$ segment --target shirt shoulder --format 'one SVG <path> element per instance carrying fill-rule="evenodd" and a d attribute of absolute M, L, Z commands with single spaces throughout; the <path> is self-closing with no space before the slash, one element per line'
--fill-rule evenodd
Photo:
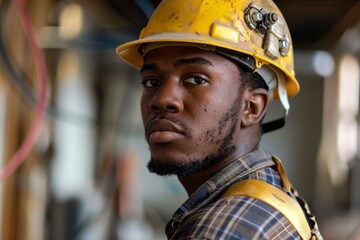
<path fill-rule="evenodd" d="M 172 239 L 232 239 L 300 239 L 295 229 L 287 219 L 277 210 L 271 206 L 259 200 L 253 198 L 241 196 L 231 196 L 229 197 L 220 199 L 197 211 L 185 218 L 177 232 Z"/>

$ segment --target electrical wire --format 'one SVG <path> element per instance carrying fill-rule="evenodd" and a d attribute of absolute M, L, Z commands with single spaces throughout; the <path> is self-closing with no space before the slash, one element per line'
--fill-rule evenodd
<path fill-rule="evenodd" d="M 28 83 L 28 78 L 25 73 L 20 70 L 15 70 L 8 54 L 5 48 L 4 42 L 2 38 L 3 34 L 0 33 L 0 55 L 8 74 L 11 76 L 9 79 L 13 85 L 18 90 L 28 103 L 32 106 L 36 106 L 38 102 L 38 99 L 36 95 L 32 90 Z M 94 127 L 97 123 L 95 118 L 87 115 L 82 114 L 68 110 L 62 109 L 57 106 L 51 106 L 47 105 L 46 110 L 46 114 L 51 117 L 57 120 L 61 120 L 82 127 Z M 104 120 L 104 125 L 110 128 L 116 128 L 116 124 L 112 121 L 108 120 Z M 51 103 L 51 98 L 46 101 Z"/>
<path fill-rule="evenodd" d="M 24 161 L 36 142 L 38 136 L 42 125 L 43 120 L 46 107 L 47 81 L 47 74 L 43 54 L 36 41 L 34 29 L 32 23 L 24 6 L 23 0 L 15 0 L 14 2 L 20 15 L 21 23 L 23 24 L 24 30 L 28 38 L 29 46 L 34 58 L 39 81 L 39 94 L 35 117 L 33 124 L 27 136 L 21 146 L 9 161 L 3 168 L 0 173 L 0 181 L 4 181 L 13 174 Z"/>
<path fill-rule="evenodd" d="M 3 19 L 5 15 L 6 10 L 8 6 L 11 1 L 7 0 L 4 0 L 0 7 L 0 59 L 4 62 L 6 71 L 10 74 L 11 78 L 9 78 L 18 90 L 27 101 L 33 106 L 40 106 L 40 99 L 31 88 L 28 83 L 28 78 L 26 74 L 20 69 L 15 69 L 12 63 L 8 54 L 5 46 L 3 37 L 4 35 L 2 31 L 3 29 L 1 25 L 4 23 Z M 62 120 L 70 121 L 73 123 L 77 123 L 82 126 L 86 123 L 92 126 L 97 123 L 94 118 L 65 110 L 65 111 L 56 107 L 54 108 L 47 106 L 43 106 L 46 107 L 46 113 L 50 116 Z M 112 206 L 112 202 L 114 201 L 114 196 L 108 198 L 110 203 L 105 205 L 107 206 L 104 210 L 89 217 L 79 224 L 76 229 L 76 239 L 80 238 L 82 231 L 93 224 L 106 213 L 106 209 Z M 10 176 L 20 166 L 24 159 L 20 162 L 14 157 L 9 162 L 9 163 L 13 161 L 15 162 L 12 167 L 8 167 L 8 165 L 1 171 L 0 175 L 0 181 L 4 180 Z M 112 128 L 117 129 L 118 127 L 115 122 L 105 120 L 105 125 Z M 37 108 L 37 112 L 40 110 Z M 114 190 L 109 192 L 115 192 Z"/>
<path fill-rule="evenodd" d="M 3 36 L 5 35 L 2 31 L 2 24 L 4 23 L 3 19 L 7 8 L 7 6 L 10 1 L 4 1 L 2 6 L 0 8 L 0 56 L 3 63 L 7 72 L 11 76 L 12 77 L 8 78 L 14 87 L 20 92 L 22 97 L 32 106 L 36 106 L 38 102 L 38 98 L 28 83 L 30 78 L 20 69 L 15 69 L 10 58 L 5 46 Z M 65 121 L 68 123 L 74 124 L 80 127 L 97 127 L 97 122 L 95 118 L 90 116 L 71 111 L 70 110 L 62 109 L 57 106 L 53 106 L 47 105 L 46 110 L 46 114 L 51 117 L 57 120 Z M 105 119 L 103 120 L 104 126 L 112 129 L 116 128 L 117 124 L 113 121 Z M 50 98 L 46 102 L 52 102 Z"/>
<path fill-rule="evenodd" d="M 4 64 L 6 72 L 11 76 L 8 80 L 10 80 L 11 84 L 18 90 L 23 98 L 35 108 L 38 102 L 38 98 L 28 83 L 30 82 L 28 77 L 20 68 L 15 68 L 8 53 L 7 52 L 3 37 L 5 34 L 3 32 L 3 27 L 5 15 L 11 1 L 9 0 L 3 0 L 3 2 L 0 6 L 0 58 Z M 46 115 L 56 120 L 64 121 L 82 128 L 95 127 L 99 127 L 99 121 L 94 117 L 65 109 L 55 105 L 56 106 L 46 105 Z M 109 47 L 114 48 L 114 40 L 122 42 L 130 41 L 137 34 L 127 29 L 126 34 L 122 34 L 120 38 L 105 34 L 105 39 L 99 40 L 101 42 L 93 41 L 89 42 L 79 41 L 75 43 L 79 45 L 83 48 L 87 48 L 95 49 L 108 49 Z M 115 121 L 108 119 L 101 119 L 102 127 L 113 129 L 117 129 L 118 125 Z M 96 31 L 93 35 L 91 32 L 84 36 L 85 39 L 99 39 L 95 37 L 101 34 Z M 53 102 L 50 98 L 46 101 L 49 103 Z M 103 41 L 110 43 L 111 44 L 104 44 Z M 100 36 L 104 36 L 103 32 Z"/>
<path fill-rule="evenodd" d="M 0 8 L 0 57 L 5 67 L 6 72 L 11 76 L 9 79 L 14 87 L 20 92 L 22 97 L 33 106 L 36 106 L 38 102 L 38 98 L 28 83 L 30 78 L 20 69 L 15 69 L 11 60 L 7 52 L 3 37 L 6 34 L 2 33 L 5 15 L 11 1 L 7 0 L 4 0 Z M 57 120 L 61 120 L 82 127 L 96 127 L 97 122 L 95 118 L 87 115 L 82 114 L 68 110 L 60 108 L 57 106 L 52 106 L 48 105 L 46 108 L 46 114 L 51 117 Z M 105 126 L 114 129 L 118 126 L 116 123 L 110 120 L 102 120 Z M 113 41 L 113 39 L 105 39 L 108 41 Z M 46 102 L 52 102 L 50 98 Z M 123 39 L 124 41 L 128 39 Z"/>
<path fill-rule="evenodd" d="M 6 0 L 3 4 L 0 9 L 0 53 L 1 59 L 2 59 L 8 74 L 12 76 L 11 77 L 10 79 L 14 79 L 15 83 L 15 86 L 31 104 L 36 104 L 37 100 L 37 98 L 33 92 L 29 90 L 30 88 L 26 81 L 21 80 L 27 78 L 24 72 L 19 72 L 14 69 L 9 56 L 6 49 L 4 42 L 3 36 L 5 35 L 2 30 L 3 30 L 3 26 L 1 26 L 4 22 L 5 14 L 9 6 L 10 1 Z"/>

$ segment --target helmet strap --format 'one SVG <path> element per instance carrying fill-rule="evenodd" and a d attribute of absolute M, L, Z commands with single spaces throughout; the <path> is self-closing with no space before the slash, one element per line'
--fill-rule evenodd
<path fill-rule="evenodd" d="M 261 126 L 261 132 L 264 134 L 281 128 L 285 126 L 285 122 L 286 114 L 284 114 L 284 116 L 278 119 L 270 121 L 271 122 L 262 123 Z"/>

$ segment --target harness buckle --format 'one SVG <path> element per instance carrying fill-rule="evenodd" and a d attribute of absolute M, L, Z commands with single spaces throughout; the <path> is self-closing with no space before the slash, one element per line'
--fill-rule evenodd
<path fill-rule="evenodd" d="M 323 240 L 323 238 L 320 233 L 318 229 L 312 229 L 311 234 L 312 232 L 312 239 L 310 240 Z"/>

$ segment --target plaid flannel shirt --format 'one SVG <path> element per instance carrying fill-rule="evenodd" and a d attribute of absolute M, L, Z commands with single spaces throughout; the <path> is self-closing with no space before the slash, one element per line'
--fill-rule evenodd
<path fill-rule="evenodd" d="M 233 196 L 225 198 L 220 198 L 221 194 L 230 186 L 234 183 L 242 179 L 258 179 L 276 186 L 282 190 L 280 177 L 275 168 L 275 164 L 271 155 L 267 152 L 258 150 L 240 158 L 222 170 L 212 178 L 206 182 L 196 191 L 187 200 L 173 215 L 166 227 L 166 234 L 169 239 L 174 239 L 178 240 L 185 239 L 270 239 L 300 239 L 295 229 L 290 223 L 279 211 L 267 204 L 257 199 L 241 196 Z"/>

